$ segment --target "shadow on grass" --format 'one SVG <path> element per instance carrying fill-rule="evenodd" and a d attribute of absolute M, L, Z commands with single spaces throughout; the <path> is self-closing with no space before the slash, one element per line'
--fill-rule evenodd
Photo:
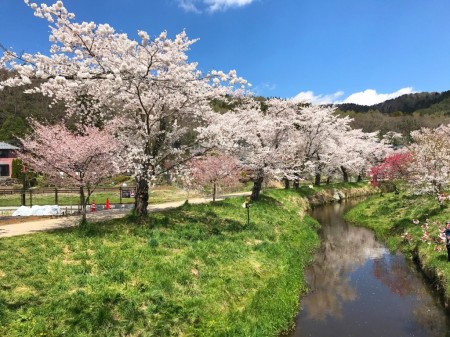
<path fill-rule="evenodd" d="M 409 218 L 404 218 L 400 220 L 393 224 L 392 231 L 392 233 L 397 234 L 402 234 L 404 231 L 412 226 L 417 226 L 412 223 L 413 218 L 407 217 Z M 425 223 L 427 219 L 431 218 L 438 215 L 442 214 L 442 209 L 438 208 L 440 207 L 430 208 L 426 213 L 416 218 L 418 219 L 420 223 Z"/>
<path fill-rule="evenodd" d="M 130 235 L 147 236 L 154 230 L 177 230 L 177 237 L 192 240 L 205 240 L 212 236 L 217 236 L 255 230 L 255 222 L 265 221 L 259 215 L 264 208 L 271 207 L 281 207 L 282 205 L 276 198 L 262 194 L 260 200 L 251 204 L 250 212 L 251 216 L 250 224 L 247 226 L 247 211 L 241 206 L 246 198 L 236 198 L 205 204 L 191 204 L 187 203 L 177 208 L 157 211 L 143 218 L 131 213 L 119 219 L 113 219 L 100 222 L 86 222 L 74 227 L 56 229 L 48 232 L 57 235 L 73 234 L 82 237 L 94 237 L 119 236 L 124 232 Z"/>
<path fill-rule="evenodd" d="M 253 226 L 247 226 L 246 219 L 246 214 L 243 209 L 242 216 L 242 220 L 237 220 L 231 217 L 236 213 L 238 209 L 229 204 L 225 201 L 220 201 L 213 204 L 199 205 L 194 205 L 186 204 L 175 210 L 162 211 L 154 214 L 148 221 L 148 227 L 151 229 L 168 229 L 177 230 L 177 237 L 192 240 L 203 240 L 215 235 L 221 235 L 226 232 L 231 233 L 237 233 L 242 231 L 251 229 Z"/>
<path fill-rule="evenodd" d="M 450 261 L 448 261 L 447 254 L 447 253 L 448 252 L 444 251 L 443 250 L 442 255 L 438 256 L 437 259 L 438 261 L 443 262 L 448 262 L 450 266 Z"/>

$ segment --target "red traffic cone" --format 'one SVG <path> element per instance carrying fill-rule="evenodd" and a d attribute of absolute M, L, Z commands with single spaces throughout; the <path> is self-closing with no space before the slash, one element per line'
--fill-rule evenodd
<path fill-rule="evenodd" d="M 96 211 L 96 207 L 94 199 L 91 205 L 91 212 L 95 212 Z"/>
<path fill-rule="evenodd" d="M 105 206 L 105 210 L 107 210 L 111 209 L 110 202 L 109 203 L 109 198 L 107 198 L 106 201 Z"/>

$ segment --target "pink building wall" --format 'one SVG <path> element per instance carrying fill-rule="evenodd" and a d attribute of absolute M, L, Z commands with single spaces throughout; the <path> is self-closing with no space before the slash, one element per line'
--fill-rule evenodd
<path fill-rule="evenodd" d="M 17 156 L 14 150 L 8 149 L 3 149 L 5 148 L 1 149 L 0 148 L 1 153 L 0 154 L 0 176 L 3 177 L 11 177 L 12 171 L 12 163 L 13 159 L 17 157 Z M 6 170 L 5 166 L 7 166 Z"/>

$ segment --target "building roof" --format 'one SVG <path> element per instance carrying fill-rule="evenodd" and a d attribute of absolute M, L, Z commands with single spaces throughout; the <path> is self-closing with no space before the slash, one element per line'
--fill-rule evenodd
<path fill-rule="evenodd" d="M 0 150 L 19 150 L 19 148 L 15 146 L 2 142 L 0 142 Z"/>

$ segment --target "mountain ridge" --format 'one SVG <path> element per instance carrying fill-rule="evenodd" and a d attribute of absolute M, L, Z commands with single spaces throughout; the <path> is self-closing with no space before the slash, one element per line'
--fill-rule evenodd
<path fill-rule="evenodd" d="M 391 114 L 397 112 L 401 112 L 405 114 L 411 114 L 418 111 L 426 110 L 447 100 L 450 109 L 450 90 L 442 92 L 424 92 L 408 94 L 405 94 L 393 99 L 390 99 L 380 103 L 368 106 L 351 103 L 344 103 L 335 105 L 340 111 L 345 112 L 352 111 L 358 113 L 363 113 L 371 111 L 378 111 L 384 114 Z M 450 113 L 450 110 L 447 110 L 446 113 Z M 431 109 L 434 111 L 440 109 Z"/>

